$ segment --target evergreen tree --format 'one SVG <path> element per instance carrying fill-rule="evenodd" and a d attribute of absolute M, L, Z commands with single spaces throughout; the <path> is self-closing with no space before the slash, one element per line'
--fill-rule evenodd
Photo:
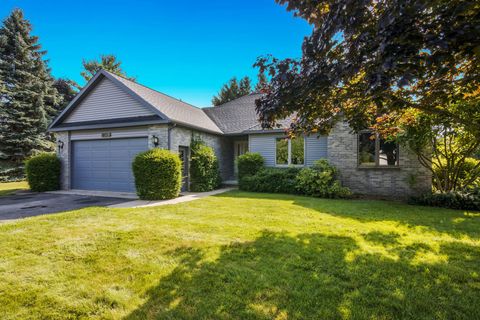
<path fill-rule="evenodd" d="M 58 103 L 58 108 L 56 112 L 55 116 L 66 107 L 75 96 L 80 88 L 78 84 L 74 81 L 68 79 L 60 78 L 56 79 L 53 85 L 57 91 L 61 99 L 60 103 Z"/>
<path fill-rule="evenodd" d="M 0 150 L 4 158 L 17 164 L 34 153 L 53 149 L 53 143 L 47 139 L 46 129 L 50 118 L 55 112 L 58 101 L 58 95 L 56 90 L 53 86 L 53 80 L 43 58 L 46 52 L 42 50 L 37 37 L 31 35 L 32 25 L 25 19 L 22 10 L 16 9 L 4 20 L 0 30 Z"/>
<path fill-rule="evenodd" d="M 256 92 L 263 92 L 267 89 L 268 85 L 268 80 L 264 72 L 260 72 L 258 75 L 257 83 L 254 90 Z"/>
<path fill-rule="evenodd" d="M 239 87 L 239 92 L 240 96 L 242 96 L 250 94 L 252 91 L 251 83 L 251 79 L 247 76 L 246 76 L 240 80 Z"/>
<path fill-rule="evenodd" d="M 83 60 L 82 64 L 85 70 L 80 73 L 86 79 L 84 80 L 89 81 L 99 70 L 103 69 L 110 72 L 115 74 L 126 78 L 132 81 L 135 81 L 135 78 L 128 77 L 121 67 L 121 61 L 118 60 L 116 56 L 112 54 L 106 55 L 101 55 L 99 61 L 95 60 L 89 60 L 91 61 Z"/>
<path fill-rule="evenodd" d="M 250 94 L 252 91 L 250 78 L 246 76 L 239 81 L 234 77 L 230 79 L 228 83 L 223 85 L 223 86 L 218 94 L 212 98 L 212 105 L 217 106 L 233 100 L 242 96 Z"/>

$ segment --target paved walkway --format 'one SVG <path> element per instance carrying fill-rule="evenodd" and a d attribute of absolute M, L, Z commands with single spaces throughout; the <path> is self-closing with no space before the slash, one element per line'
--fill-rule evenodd
<path fill-rule="evenodd" d="M 219 194 L 230 191 L 236 188 L 224 188 L 207 192 L 197 192 L 199 193 L 191 192 L 184 192 L 180 197 L 173 199 L 167 200 L 153 201 L 137 200 L 111 205 L 108 207 L 113 208 L 133 208 L 152 207 L 180 203 L 192 201 L 200 199 L 206 197 Z"/>

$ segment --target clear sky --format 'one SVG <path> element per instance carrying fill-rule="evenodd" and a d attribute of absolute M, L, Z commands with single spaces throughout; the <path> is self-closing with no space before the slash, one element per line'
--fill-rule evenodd
<path fill-rule="evenodd" d="M 48 53 L 49 65 L 55 77 L 68 77 L 83 85 L 84 81 L 80 75 L 82 59 L 93 59 L 104 53 L 113 53 L 121 60 L 128 75 L 136 77 L 138 82 L 201 107 L 209 106 L 211 98 L 233 75 L 239 78 L 245 75 L 255 78 L 257 72 L 252 66 L 259 55 L 272 54 L 280 58 L 300 56 L 302 39 L 311 32 L 311 26 L 271 0 L 176 1 L 152 0 L 95 0 L 70 1 L 38 0 L 0 0 L 0 16 L 3 20 L 13 8 L 21 8 L 33 25 L 33 33 L 38 36 L 43 47 Z"/>

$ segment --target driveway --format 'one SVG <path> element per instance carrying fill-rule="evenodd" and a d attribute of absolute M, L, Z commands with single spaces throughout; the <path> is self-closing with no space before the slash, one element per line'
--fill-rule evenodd
<path fill-rule="evenodd" d="M 88 196 L 65 194 L 39 193 L 25 192 L 12 195 L 0 197 L 0 222 L 10 220 L 45 214 L 72 210 L 95 206 L 108 206 L 125 202 L 129 200 L 119 198 Z"/>

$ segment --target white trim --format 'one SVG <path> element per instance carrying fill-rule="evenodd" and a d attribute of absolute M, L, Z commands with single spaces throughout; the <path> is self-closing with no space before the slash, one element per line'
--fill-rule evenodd
<path fill-rule="evenodd" d="M 303 149 L 304 153 L 303 160 L 303 164 L 292 164 L 291 161 L 291 155 L 292 157 L 291 150 L 291 143 L 292 139 L 282 136 L 284 137 L 274 137 L 275 149 L 275 167 L 305 167 L 306 165 L 306 156 L 307 152 L 306 145 L 306 139 L 304 135 L 303 138 L 303 145 L 304 143 Z M 279 140 L 280 139 L 286 139 L 288 144 L 287 145 L 287 154 L 288 152 L 287 159 L 287 164 L 278 164 L 277 161 L 277 140 Z M 294 139 L 298 139 L 298 136 L 297 138 Z"/>

